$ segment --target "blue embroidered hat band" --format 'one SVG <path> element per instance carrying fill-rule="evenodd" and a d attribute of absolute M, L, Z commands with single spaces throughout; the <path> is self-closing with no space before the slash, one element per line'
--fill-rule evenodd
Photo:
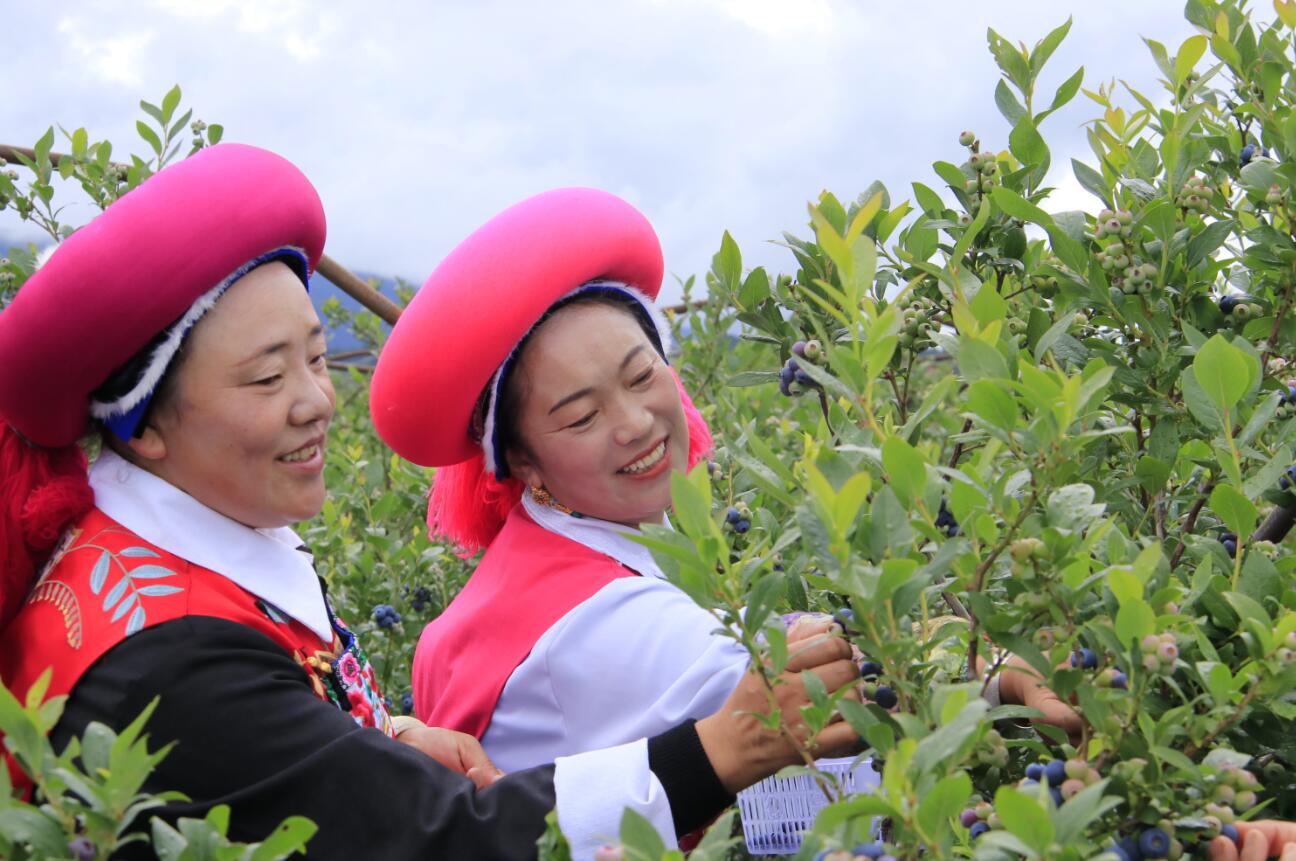
<path fill-rule="evenodd" d="M 231 285 L 258 266 L 277 260 L 286 263 L 309 290 L 307 257 L 303 249 L 288 246 L 273 250 L 242 265 L 196 300 L 184 315 L 160 333 L 133 357 L 113 372 L 103 384 L 90 395 L 90 415 L 120 440 L 129 441 L 141 432 L 154 394 L 193 327 L 214 305 Z"/>

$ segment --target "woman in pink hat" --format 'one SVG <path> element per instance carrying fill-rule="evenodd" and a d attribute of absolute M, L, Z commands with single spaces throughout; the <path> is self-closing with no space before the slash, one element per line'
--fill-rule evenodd
<path fill-rule="evenodd" d="M 261 838 L 288 815 L 306 815 L 320 827 L 308 850 L 313 858 L 529 858 L 553 807 L 579 858 L 615 833 L 624 808 L 635 807 L 666 834 L 718 812 L 726 795 L 791 761 L 788 746 L 736 712 L 764 702 L 754 681 L 744 683 L 717 716 L 627 745 L 500 777 L 474 739 L 388 715 L 364 651 L 330 606 L 308 555 L 288 525 L 315 516 L 324 501 L 323 454 L 335 397 L 324 362 L 323 330 L 303 288 L 322 251 L 326 229 L 319 199 L 309 182 L 288 162 L 263 150 L 225 143 L 158 173 L 64 242 L 0 315 L 0 678 L 20 699 L 49 672 L 47 694 L 68 697 L 54 734 L 57 748 L 97 721 L 120 728 L 159 698 L 146 729 L 156 745 L 176 742 L 144 789 L 182 792 L 190 800 L 167 805 L 164 816 L 200 816 L 217 803 L 230 805 L 235 838 Z M 836 688 L 852 675 L 843 641 L 823 640 L 800 660 Z M 103 450 L 89 469 L 77 440 L 97 429 Z M 837 726 L 820 740 L 839 745 L 850 733 Z M 804 700 L 792 680 L 788 708 Z"/>
<path fill-rule="evenodd" d="M 715 634 L 717 621 L 665 578 L 647 549 L 631 539 L 643 523 L 663 524 L 670 501 L 670 473 L 694 466 L 712 446 L 709 431 L 668 363 L 669 331 L 654 303 L 664 270 L 659 241 L 643 214 L 610 193 L 573 187 L 538 195 L 502 212 L 457 247 L 417 293 L 387 342 L 372 379 L 371 408 L 377 431 L 400 456 L 437 468 L 430 500 L 429 527 L 467 551 L 486 550 L 465 588 L 422 634 L 413 665 L 414 704 L 419 718 L 478 736 L 492 759 L 506 771 L 656 733 L 717 710 L 748 669 L 748 654 L 730 638 Z"/>

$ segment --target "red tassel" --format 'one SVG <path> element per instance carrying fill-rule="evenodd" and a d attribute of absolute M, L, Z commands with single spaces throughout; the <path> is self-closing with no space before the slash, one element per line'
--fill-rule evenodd
<path fill-rule="evenodd" d="M 469 460 L 436 470 L 429 498 L 428 523 L 431 536 L 449 539 L 460 548 L 465 557 L 487 547 L 502 528 L 509 513 L 521 498 L 524 482 L 510 478 L 501 483 L 484 469 L 484 455 L 479 453 Z"/>
<path fill-rule="evenodd" d="M 462 556 L 469 556 L 487 547 L 502 528 L 511 510 L 518 502 L 524 489 L 524 483 L 513 478 L 500 482 L 484 469 L 484 455 L 478 454 L 467 461 L 437 469 L 430 492 L 427 521 L 430 535 L 434 538 L 448 539 L 459 548 Z M 695 406 L 672 368 L 681 399 L 689 436 L 688 468 L 692 469 L 713 450 L 713 440 L 705 420 Z"/>
<path fill-rule="evenodd" d="M 66 528 L 94 505 L 94 497 L 88 481 L 87 458 L 77 444 L 56 449 L 30 445 L 6 422 L 0 419 L 0 474 L 4 482 L 0 497 L 0 605 L 0 629 L 9 622 L 24 602 L 36 576 Z"/>

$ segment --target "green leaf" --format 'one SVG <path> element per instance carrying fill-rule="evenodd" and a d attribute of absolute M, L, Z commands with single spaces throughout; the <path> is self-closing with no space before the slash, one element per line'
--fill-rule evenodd
<path fill-rule="evenodd" d="M 161 155 L 162 151 L 162 143 L 156 132 L 143 121 L 137 121 L 136 124 L 137 131 L 141 138 L 151 147 L 155 154 Z"/>
<path fill-rule="evenodd" d="M 1010 125 L 1014 126 L 1026 115 L 1026 111 L 1022 104 L 1012 92 L 1005 80 L 1001 78 L 998 82 L 994 94 L 995 102 L 1002 116 L 1007 120 Z"/>
<path fill-rule="evenodd" d="M 1002 354 L 993 346 L 977 338 L 964 337 L 959 339 L 959 369 L 968 383 L 983 379 L 1004 380 L 1008 377 L 1007 364 Z"/>
<path fill-rule="evenodd" d="M 988 379 L 982 379 L 971 384 L 966 391 L 966 402 L 970 410 L 980 418 L 992 426 L 1010 431 L 1016 426 L 1018 418 L 1018 409 L 1015 399 L 1000 384 Z"/>
<path fill-rule="evenodd" d="M 1049 150 L 1044 140 L 1029 117 L 1023 116 L 1014 127 L 1009 137 L 1009 149 L 1025 165 L 1039 169 L 1045 168 L 1049 162 Z M 1004 187 L 999 185 L 996 190 Z"/>
<path fill-rule="evenodd" d="M 625 808 L 620 825 L 620 836 L 626 861 L 660 861 L 666 850 L 664 842 L 652 824 L 643 816 L 630 808 Z"/>
<path fill-rule="evenodd" d="M 1080 185 L 1099 198 L 1099 200 L 1109 207 L 1111 203 L 1111 191 L 1100 172 L 1073 158 L 1072 162 L 1073 172 Z"/>
<path fill-rule="evenodd" d="M 161 122 L 164 127 L 169 124 L 173 115 L 181 100 L 181 90 L 178 84 L 170 89 L 163 98 L 161 108 Z"/>
<path fill-rule="evenodd" d="M 949 822 L 967 802 L 972 793 L 971 780 L 966 772 L 959 772 L 941 779 L 921 800 L 917 812 L 918 823 L 925 833 L 933 836 L 945 833 L 949 827 Z"/>
<path fill-rule="evenodd" d="M 1254 529 L 1258 515 L 1255 505 L 1240 492 L 1228 484 L 1219 484 L 1212 490 L 1209 500 L 1210 507 L 1239 538 L 1239 542 L 1244 542 Z"/>
<path fill-rule="evenodd" d="M 1115 631 L 1123 646 L 1128 647 L 1133 643 L 1156 631 L 1156 615 L 1147 602 L 1141 599 L 1124 602 L 1118 610 L 1115 621 Z"/>
<path fill-rule="evenodd" d="M 991 193 L 991 197 L 996 206 L 1007 214 L 1025 221 L 1032 222 L 1047 227 L 1053 225 L 1053 219 L 1043 210 L 1023 198 L 1019 194 L 1004 186 L 996 186 Z"/>
<path fill-rule="evenodd" d="M 219 124 L 212 124 L 207 127 L 207 134 L 208 142 L 212 145 L 217 144 L 223 137 L 223 126 Z"/>
<path fill-rule="evenodd" d="M 1193 359 L 1192 369 L 1197 381 L 1211 402 L 1222 412 L 1230 410 L 1247 390 L 1250 380 L 1250 371 L 1246 355 L 1227 341 L 1223 336 L 1216 334 L 1210 338 Z"/>
<path fill-rule="evenodd" d="M 926 462 L 920 453 L 912 446 L 898 435 L 892 435 L 883 443 L 882 450 L 883 465 L 887 473 L 890 485 L 907 508 L 916 500 L 921 499 L 926 486 Z"/>
<path fill-rule="evenodd" d="M 286 819 L 252 852 L 250 861 L 273 861 L 299 852 L 304 853 L 308 843 L 318 830 L 317 825 L 309 819 L 299 816 L 293 816 Z"/>
<path fill-rule="evenodd" d="M 1037 126 L 1049 115 L 1064 106 L 1071 101 L 1080 89 L 1084 75 L 1084 67 L 1082 66 L 1069 78 L 1060 85 L 1055 92 L 1054 97 L 1048 109 L 1038 115 L 1035 120 Z"/>
<path fill-rule="evenodd" d="M 1037 76 L 1047 61 L 1069 32 L 1073 19 L 1069 16 L 1067 20 L 1044 37 L 1035 47 L 1030 56 L 1030 68 L 1033 75 Z"/>
<path fill-rule="evenodd" d="M 1037 800 L 1007 786 L 1001 786 L 995 794 L 994 807 L 1006 829 L 1039 855 L 1044 855 L 1054 839 L 1055 833 L 1054 827 L 1048 813 Z"/>
<path fill-rule="evenodd" d="M 1204 54 L 1208 44 L 1207 37 L 1199 34 L 1187 38 L 1181 46 L 1175 60 L 1174 69 L 1176 86 L 1181 84 Z"/>
<path fill-rule="evenodd" d="M 742 265 L 741 252 L 729 232 L 725 231 L 722 237 L 720 248 L 714 256 L 712 262 L 712 271 L 722 288 L 728 293 L 736 293 L 739 289 Z"/>
<path fill-rule="evenodd" d="M 946 205 L 937 193 L 922 183 L 913 182 L 912 186 L 916 200 L 923 211 L 931 215 L 938 215 L 944 211 Z"/>
<path fill-rule="evenodd" d="M 698 465 L 688 474 L 677 471 L 671 474 L 672 499 L 674 511 L 683 532 L 691 538 L 697 538 L 709 534 L 715 527 L 711 519 L 711 503 L 710 488 L 705 462 Z"/>
<path fill-rule="evenodd" d="M 1236 225 L 1232 220 L 1218 220 L 1210 223 L 1199 233 L 1189 241 L 1186 254 L 1186 262 L 1189 268 L 1194 268 L 1209 258 L 1226 240 Z"/>

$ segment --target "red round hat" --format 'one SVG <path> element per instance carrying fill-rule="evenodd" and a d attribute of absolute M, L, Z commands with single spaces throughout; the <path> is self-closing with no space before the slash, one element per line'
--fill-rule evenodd
<path fill-rule="evenodd" d="M 116 369 L 189 312 L 196 300 L 245 271 L 249 265 L 279 251 L 297 252 L 312 272 L 325 245 L 325 218 L 319 197 L 305 176 L 287 160 L 265 150 L 238 144 L 218 144 L 158 173 L 108 207 L 102 214 L 66 239 L 22 288 L 0 316 L 0 416 L 29 441 L 47 447 L 71 445 L 86 431 L 91 393 Z"/>
<path fill-rule="evenodd" d="M 658 237 L 645 217 L 629 203 L 609 193 L 589 188 L 565 188 L 539 194 L 504 210 L 467 238 L 438 266 L 401 315 L 379 357 L 371 384 L 371 415 L 379 435 L 398 455 L 423 466 L 445 466 L 462 462 L 482 453 L 468 432 L 477 400 L 510 353 L 552 304 L 585 283 L 598 279 L 621 282 L 655 300 L 661 286 L 664 262 Z"/>

